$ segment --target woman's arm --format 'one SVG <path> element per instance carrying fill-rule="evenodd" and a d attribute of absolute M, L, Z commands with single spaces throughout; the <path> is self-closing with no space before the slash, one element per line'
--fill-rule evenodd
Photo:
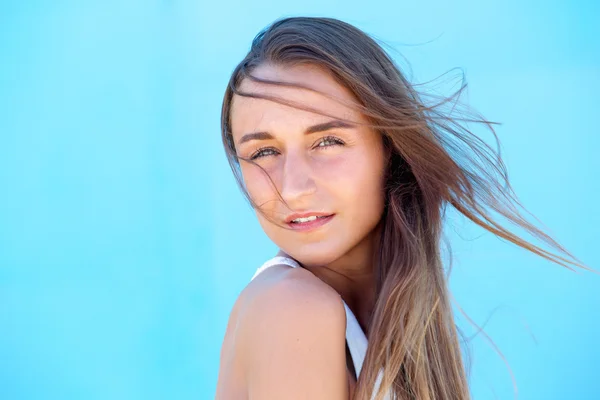
<path fill-rule="evenodd" d="M 294 271 L 281 280 L 267 282 L 240 311 L 237 336 L 240 360 L 247 387 L 248 399 L 273 400 L 287 399 L 348 400 L 348 383 L 345 356 L 345 338 L 346 318 L 342 300 L 334 290 L 306 271 Z"/>

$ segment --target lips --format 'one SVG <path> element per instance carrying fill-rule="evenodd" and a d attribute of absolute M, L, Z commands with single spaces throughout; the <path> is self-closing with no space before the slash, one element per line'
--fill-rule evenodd
<path fill-rule="evenodd" d="M 334 214 L 323 213 L 319 212 L 307 212 L 305 213 L 296 213 L 291 215 L 286 218 L 286 223 L 291 224 L 305 223 L 329 217 Z"/>
<path fill-rule="evenodd" d="M 296 231 L 305 232 L 312 231 L 325 225 L 331 221 L 334 218 L 335 214 L 317 213 L 305 213 L 303 214 L 294 214 L 288 217 L 286 221 L 289 227 Z"/>

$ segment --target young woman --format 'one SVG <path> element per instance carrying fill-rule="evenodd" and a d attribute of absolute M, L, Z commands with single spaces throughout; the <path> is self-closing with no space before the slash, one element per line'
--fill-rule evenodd
<path fill-rule="evenodd" d="M 456 115 L 455 103 L 447 114 L 443 109 L 461 93 L 437 104 L 426 104 L 379 45 L 359 29 L 338 20 L 326 18 L 289 18 L 277 21 L 255 38 L 248 54 L 235 69 L 225 94 L 222 112 L 222 138 L 234 174 L 257 213 L 262 229 L 281 251 L 259 269 L 234 304 L 223 343 L 217 393 L 217 399 L 416 399 L 420 400 L 469 399 L 469 391 L 440 252 L 441 235 L 446 207 L 450 205 L 476 224 L 501 237 L 565 267 L 584 267 L 557 243 L 522 217 L 500 156 L 461 123 L 476 121 L 492 126 L 482 118 Z M 518 237 L 499 224 L 492 213 L 520 226 L 557 250 L 551 253 Z"/>

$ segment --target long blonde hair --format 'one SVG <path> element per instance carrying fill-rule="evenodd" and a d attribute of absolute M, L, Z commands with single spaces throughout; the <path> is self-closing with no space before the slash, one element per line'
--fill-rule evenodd
<path fill-rule="evenodd" d="M 464 400 L 470 397 L 457 327 L 454 322 L 446 276 L 441 255 L 442 228 L 447 205 L 451 206 L 476 224 L 498 236 L 562 266 L 587 268 L 550 237 L 525 219 L 521 214 L 522 208 L 509 184 L 505 167 L 498 151 L 473 134 L 466 126 L 472 122 L 484 124 L 495 134 L 492 124 L 473 112 L 457 112 L 457 100 L 464 88 L 464 84 L 455 94 L 428 106 L 381 46 L 365 33 L 350 24 L 331 18 L 296 17 L 278 20 L 257 35 L 248 54 L 234 70 L 225 94 L 222 111 L 222 135 L 229 162 L 246 197 L 230 127 L 231 102 L 234 94 L 285 102 L 284 100 L 239 91 L 239 83 L 246 78 L 268 84 L 303 87 L 299 85 L 262 80 L 252 76 L 252 70 L 262 63 L 278 65 L 312 64 L 331 72 L 340 84 L 350 89 L 359 103 L 358 110 L 367 117 L 372 127 L 381 133 L 389 157 L 385 186 L 385 200 L 380 247 L 375 267 L 377 283 L 377 300 L 371 320 L 368 351 L 356 386 L 355 399 L 371 399 L 378 371 L 383 367 L 384 373 L 377 399 L 389 390 L 399 399 L 440 400 Z M 493 212 L 548 244 L 555 252 L 548 251 L 513 234 L 494 219 Z M 316 112 L 306 105 L 292 105 Z"/>

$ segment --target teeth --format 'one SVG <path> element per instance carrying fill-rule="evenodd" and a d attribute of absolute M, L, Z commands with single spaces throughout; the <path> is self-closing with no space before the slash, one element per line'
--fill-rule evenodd
<path fill-rule="evenodd" d="M 308 216 L 310 217 L 302 218 L 298 218 L 293 220 L 292 222 L 298 223 L 302 223 L 316 220 L 317 218 L 317 216 Z"/>

